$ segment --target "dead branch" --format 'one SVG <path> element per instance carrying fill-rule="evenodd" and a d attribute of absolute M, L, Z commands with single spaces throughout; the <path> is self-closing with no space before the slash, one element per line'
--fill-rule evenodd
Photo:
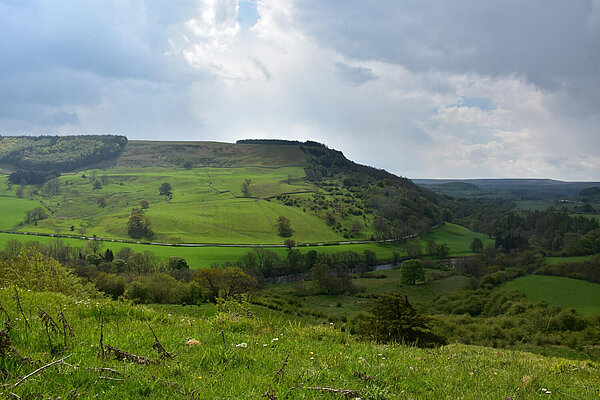
<path fill-rule="evenodd" d="M 9 315 L 0 302 L 0 311 L 6 316 L 6 320 L 4 322 L 5 330 L 7 334 L 12 328 L 11 321 L 12 323 L 12 321 Z"/>
<path fill-rule="evenodd" d="M 50 315 L 42 309 L 43 308 L 38 307 L 39 311 L 38 315 L 42 321 L 45 326 L 46 332 L 49 342 L 50 347 L 52 347 L 52 342 L 49 331 L 51 330 L 56 333 L 59 329 L 58 325 Z"/>
<path fill-rule="evenodd" d="M 101 323 L 100 326 L 100 334 L 99 345 L 100 349 L 99 350 L 98 357 L 105 357 L 105 351 L 103 341 L 103 322 L 102 307 L 100 310 Z"/>
<path fill-rule="evenodd" d="M 20 299 L 17 288 L 18 287 L 14 286 L 14 293 L 15 293 L 13 297 L 16 302 L 18 308 L 25 322 L 26 326 L 26 331 L 29 327 L 30 329 L 29 323 L 23 310 L 21 304 Z"/>
<path fill-rule="evenodd" d="M 65 349 L 67 346 L 67 337 L 73 337 L 75 336 L 73 330 L 69 324 L 63 312 L 62 305 L 61 307 L 57 317 L 59 321 L 63 326 L 63 331 L 64 343 Z"/>
<path fill-rule="evenodd" d="M 89 371 L 108 372 L 113 373 L 119 375 L 122 373 L 118 371 L 111 368 L 103 367 L 86 367 L 85 369 Z M 81 368 L 81 366 L 77 365 L 73 365 L 63 361 L 62 364 L 72 368 L 77 369 Z"/>
<path fill-rule="evenodd" d="M 307 390 L 314 390 L 324 392 L 335 393 L 343 396 L 346 398 L 354 398 L 352 399 L 358 398 L 362 398 L 360 394 L 357 392 L 353 390 L 349 389 L 338 389 L 327 387 L 306 387 Z"/>
<path fill-rule="evenodd" d="M 17 380 L 17 381 L 13 386 L 13 388 L 18 386 L 26 380 L 36 375 L 41 372 L 45 369 L 52 366 L 62 362 L 66 359 L 72 356 L 68 355 L 58 360 L 56 360 L 39 368 L 27 375 Z"/>
<path fill-rule="evenodd" d="M 357 371 L 353 372 L 353 375 L 359 379 L 366 381 L 368 381 L 372 379 L 372 377 L 367 374 L 363 372 L 362 372 Z"/>
<path fill-rule="evenodd" d="M 262 395 L 261 394 L 261 398 L 265 398 L 268 400 L 278 400 L 278 398 L 276 395 L 275 391 L 271 388 L 269 387 L 266 392 Z"/>
<path fill-rule="evenodd" d="M 119 349 L 107 344 L 106 349 L 104 354 L 107 356 L 112 356 L 115 360 L 139 364 L 146 365 L 156 364 L 157 363 L 145 357 L 136 355 Z"/>
<path fill-rule="evenodd" d="M 152 346 L 158 353 L 160 357 L 160 358 L 164 359 L 166 358 L 173 359 L 174 355 L 166 350 L 160 342 L 157 337 L 149 323 L 147 323 L 148 326 L 155 340 Z"/>
<path fill-rule="evenodd" d="M 274 378 L 274 379 L 276 383 L 280 381 L 283 377 L 285 372 L 285 369 L 288 364 L 288 361 L 291 353 L 288 353 L 284 362 L 281 368 L 275 373 Z"/>
<path fill-rule="evenodd" d="M 98 379 L 112 380 L 115 381 L 125 381 L 125 379 L 121 378 L 116 378 L 103 376 L 99 376 Z"/>

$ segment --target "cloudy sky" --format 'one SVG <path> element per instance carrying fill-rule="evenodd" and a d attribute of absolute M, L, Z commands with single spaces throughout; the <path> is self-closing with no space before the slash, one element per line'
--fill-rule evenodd
<path fill-rule="evenodd" d="M 234 141 L 241 138 L 283 138 L 319 141 L 342 151 L 351 159 L 413 178 L 538 177 L 572 180 L 600 180 L 600 0 L 343 0 L 85 0 L 0 0 L 0 134 L 119 133 L 134 139 Z"/>

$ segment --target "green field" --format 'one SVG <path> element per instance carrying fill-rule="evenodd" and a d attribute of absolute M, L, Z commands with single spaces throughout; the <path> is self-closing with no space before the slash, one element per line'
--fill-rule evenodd
<path fill-rule="evenodd" d="M 458 256 L 471 255 L 473 254 L 469 246 L 474 238 L 478 238 L 482 240 L 484 247 L 490 244 L 494 244 L 494 240 L 489 238 L 487 235 L 475 232 L 459 225 L 449 223 L 445 223 L 443 226 L 425 235 L 423 239 L 426 240 L 432 239 L 439 244 L 444 243 L 448 245 L 451 249 L 450 256 Z"/>
<path fill-rule="evenodd" d="M 40 202 L 33 200 L 23 199 L 15 197 L 8 197 L 0 196 L 0 210 L 3 210 L 0 214 L 0 229 L 5 230 L 12 230 L 17 224 L 21 223 L 25 220 L 26 212 L 36 207 L 40 207 Z"/>
<path fill-rule="evenodd" d="M 151 205 L 145 214 L 150 218 L 157 241 L 197 243 L 226 243 L 275 244 L 284 241 L 277 235 L 276 220 L 281 215 L 289 219 L 295 232 L 294 239 L 303 242 L 340 240 L 344 238 L 335 232 L 319 217 L 298 207 L 290 207 L 264 198 L 289 192 L 320 191 L 317 187 L 303 180 L 304 172 L 301 167 L 264 168 L 254 167 L 232 168 L 195 168 L 190 170 L 167 168 L 132 168 L 121 167 L 105 170 L 93 170 L 60 177 L 61 187 L 59 194 L 48 196 L 42 200 L 52 212 L 51 217 L 34 225 L 30 224 L 22 227 L 22 231 L 50 233 L 65 233 L 82 232 L 89 236 L 128 239 L 126 224 L 132 208 L 139 207 L 140 200 L 147 200 Z M 169 182 L 173 189 L 173 199 L 169 202 L 159 195 L 158 187 L 163 182 Z M 245 179 L 251 179 L 251 196 L 258 198 L 241 198 L 240 188 Z M 100 189 L 94 189 L 92 182 L 94 176 L 105 181 Z M 101 208 L 97 203 L 99 197 L 105 198 L 106 206 Z"/>
<path fill-rule="evenodd" d="M 545 260 L 546 264 L 551 265 L 553 265 L 565 262 L 581 262 L 589 260 L 598 256 L 600 255 L 598 254 L 594 255 L 579 256 L 561 257 L 546 257 Z"/>
<path fill-rule="evenodd" d="M 533 302 L 544 301 L 561 306 L 563 308 L 573 308 L 582 314 L 591 315 L 600 314 L 600 284 L 593 283 L 569 278 L 532 275 L 518 278 L 503 285 L 506 289 L 518 290 L 526 294 L 529 300 Z"/>
<path fill-rule="evenodd" d="M 236 261 L 253 248 L 249 247 L 214 247 L 208 246 L 202 247 L 166 246 L 110 242 L 103 242 L 103 248 L 112 250 L 116 254 L 122 247 L 128 247 L 137 252 L 151 251 L 156 255 L 163 258 L 174 256 L 179 256 L 186 259 L 191 268 L 206 268 L 215 262 L 220 263 Z M 392 259 L 396 251 L 403 257 L 407 255 L 406 249 L 401 245 L 368 243 L 361 244 L 330 245 L 298 247 L 300 251 L 304 253 L 311 250 L 328 254 L 346 251 L 353 251 L 361 254 L 366 250 L 374 251 L 379 259 Z M 450 244 L 450 256 L 472 254 L 468 246 L 473 237 L 480 237 L 485 236 L 456 225 L 448 223 L 432 232 L 432 237 L 451 239 L 447 241 L 438 241 Z M 83 247 L 88 240 L 67 238 L 59 239 L 43 236 L 0 233 L 0 248 L 4 247 L 7 241 L 12 239 L 22 242 L 37 241 L 41 243 L 46 243 L 56 240 L 61 240 L 74 247 Z M 287 249 L 278 247 L 269 249 L 275 252 L 281 257 L 285 257 Z"/>
<path fill-rule="evenodd" d="M 122 247 L 128 247 L 137 252 L 151 251 L 156 255 L 163 258 L 167 258 L 171 256 L 179 256 L 185 258 L 192 269 L 209 267 L 213 263 L 235 262 L 252 249 L 251 247 L 199 247 L 165 246 L 108 242 L 103 242 L 103 249 L 110 249 L 116 254 Z M 402 254 L 406 253 L 403 248 L 391 245 L 361 244 L 303 247 L 299 248 L 302 253 L 312 250 L 329 254 L 344 251 L 354 251 L 360 253 L 366 250 L 374 251 L 378 258 L 391 258 L 395 250 Z M 4 247 L 7 241 L 13 239 L 24 243 L 33 241 L 37 241 L 44 244 L 56 240 L 61 240 L 74 247 L 83 247 L 88 240 L 76 239 L 59 239 L 41 236 L 0 233 L 0 248 Z M 287 250 L 283 248 L 269 248 L 281 257 L 285 257 Z"/>

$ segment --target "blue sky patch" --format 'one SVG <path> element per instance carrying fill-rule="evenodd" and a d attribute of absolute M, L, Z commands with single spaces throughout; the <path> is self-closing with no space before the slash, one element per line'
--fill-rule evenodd
<path fill-rule="evenodd" d="M 240 0 L 239 2 L 238 21 L 243 29 L 247 29 L 251 27 L 258 21 L 259 17 L 257 10 L 256 0 Z"/>
<path fill-rule="evenodd" d="M 463 106 L 470 107 L 475 107 L 487 111 L 495 109 L 495 108 L 491 99 L 483 97 L 463 97 Z"/>

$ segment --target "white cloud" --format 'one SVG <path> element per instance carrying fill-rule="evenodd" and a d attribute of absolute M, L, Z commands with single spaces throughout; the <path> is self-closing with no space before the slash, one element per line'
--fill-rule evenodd
<path fill-rule="evenodd" d="M 241 23 L 238 0 L 189 0 L 185 2 L 126 0 L 111 3 L 94 1 L 89 5 L 63 0 L 62 7 L 0 5 L 0 36 L 0 51 L 10 57 L 0 68 L 0 133 L 47 133 L 50 125 L 62 133 L 98 132 L 127 134 L 130 138 L 220 140 L 254 137 L 271 137 L 316 140 L 342 150 L 352 159 L 411 177 L 478 177 L 501 176 L 600 180 L 599 139 L 596 126 L 600 126 L 600 56 L 589 51 L 600 40 L 598 0 L 543 6 L 511 0 L 500 6 L 465 0 L 456 3 L 388 2 L 373 4 L 350 0 L 343 5 L 309 0 L 244 0 L 245 18 Z M 44 26 L 43 34 L 34 28 Z"/>

